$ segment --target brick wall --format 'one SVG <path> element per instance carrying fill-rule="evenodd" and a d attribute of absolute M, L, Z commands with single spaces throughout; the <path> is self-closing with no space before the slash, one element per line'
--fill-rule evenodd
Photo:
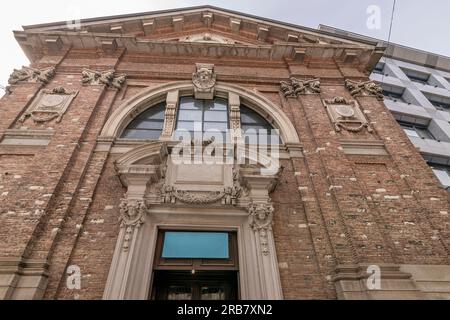
<path fill-rule="evenodd" d="M 215 64 L 219 80 L 259 91 L 285 112 L 294 124 L 304 148 L 304 157 L 282 161 L 284 169 L 280 183 L 272 196 L 276 210 L 274 231 L 284 296 L 288 299 L 337 298 L 331 278 L 336 265 L 364 263 L 449 264 L 450 229 L 446 217 L 448 210 L 448 196 L 384 105 L 373 97 L 356 98 L 375 130 L 371 135 L 366 130 L 359 133 L 335 132 L 321 100 L 341 96 L 352 99 L 344 84 L 344 77 L 366 77 L 355 67 L 341 68 L 332 61 L 303 65 L 275 62 L 200 59 Z M 12 87 L 13 93 L 0 101 L 0 137 L 9 129 L 53 129 L 55 133 L 47 147 L 29 149 L 0 146 L 0 256 L 22 256 L 32 259 L 49 259 L 50 275 L 45 299 L 74 299 L 101 299 L 118 234 L 118 205 L 125 192 L 114 170 L 114 155 L 95 151 L 96 139 L 109 115 L 124 101 L 146 88 L 170 81 L 189 80 L 199 59 L 185 58 L 153 57 L 122 52 L 113 56 L 103 56 L 95 52 L 74 50 L 59 58 L 42 57 L 42 61 L 56 61 L 56 75 L 45 88 L 60 86 L 80 91 L 60 123 L 35 124 L 29 119 L 23 124 L 16 121 L 39 90 L 40 85 L 24 83 Z M 93 68 L 115 67 L 118 73 L 128 73 L 128 85 L 120 92 L 100 86 L 81 86 L 81 70 L 82 66 Z M 292 74 L 309 77 L 321 77 L 323 93 L 287 100 L 279 92 L 279 81 L 287 79 Z M 383 140 L 389 154 L 385 156 L 351 156 L 343 154 L 340 139 Z M 82 291 L 67 291 L 65 269 L 74 263 L 82 269 Z"/>

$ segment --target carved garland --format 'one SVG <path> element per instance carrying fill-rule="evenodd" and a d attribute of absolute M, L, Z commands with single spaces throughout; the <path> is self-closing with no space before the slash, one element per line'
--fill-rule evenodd
<path fill-rule="evenodd" d="M 281 90 L 286 98 L 296 98 L 301 95 L 312 94 L 316 94 L 321 92 L 320 84 L 321 84 L 319 79 L 304 80 L 304 81 L 299 80 L 294 77 L 290 77 L 289 82 L 284 81 L 280 82 Z"/>
<path fill-rule="evenodd" d="M 123 246 L 124 251 L 129 251 L 130 241 L 132 240 L 135 229 L 138 229 L 145 221 L 145 217 L 147 213 L 148 209 L 144 201 L 142 200 L 132 200 L 122 199 L 119 208 L 121 216 L 120 216 L 119 220 L 121 228 L 125 228 L 125 236 Z"/>
<path fill-rule="evenodd" d="M 162 186 L 162 197 L 164 203 L 168 203 L 175 204 L 177 200 L 183 203 L 197 205 L 203 205 L 216 203 L 220 201 L 224 205 L 237 205 L 237 199 L 241 196 L 241 191 L 240 187 L 235 186 L 226 188 L 222 191 L 218 191 L 214 192 L 208 191 L 203 192 L 201 191 L 179 190 L 172 186 Z"/>

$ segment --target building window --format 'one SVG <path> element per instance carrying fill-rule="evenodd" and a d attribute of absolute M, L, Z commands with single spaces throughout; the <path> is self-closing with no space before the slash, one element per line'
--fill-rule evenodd
<path fill-rule="evenodd" d="M 450 167 L 446 166 L 445 166 L 430 164 L 431 167 L 434 173 L 444 187 L 446 188 L 450 187 Z"/>
<path fill-rule="evenodd" d="M 189 132 L 191 139 L 209 139 L 214 136 L 216 139 L 220 136 L 225 143 L 227 131 L 230 127 L 228 101 L 222 98 L 216 98 L 213 100 L 200 100 L 193 97 L 181 97 L 177 114 L 176 130 L 179 137 L 184 136 L 183 132 Z M 126 128 L 120 138 L 129 139 L 159 140 L 164 126 L 165 112 L 165 103 L 161 103 L 148 109 L 133 120 Z M 245 106 L 240 105 L 241 117 L 241 126 L 246 143 L 251 144 L 281 144 L 279 133 L 275 131 L 269 122 L 256 112 Z M 200 137 L 196 137 L 200 132 Z"/>
<path fill-rule="evenodd" d="M 425 139 L 431 139 L 435 140 L 435 139 L 426 126 L 422 126 L 403 122 L 399 122 L 400 125 L 409 137 L 413 137 Z"/>
<path fill-rule="evenodd" d="M 239 266 L 238 262 L 237 235 L 233 232 L 172 231 L 167 230 L 161 230 L 158 236 L 154 269 L 154 282 L 150 298 L 154 300 L 235 300 L 239 298 L 238 281 Z"/>
<path fill-rule="evenodd" d="M 197 131 L 203 133 L 210 131 L 217 131 L 223 134 L 223 139 L 228 127 L 228 104 L 227 100 L 220 98 L 216 98 L 213 100 L 199 100 L 192 97 L 182 97 L 180 100 L 176 130 L 189 131 L 193 139 L 194 137 L 194 132 Z"/>
<path fill-rule="evenodd" d="M 443 111 L 449 111 L 450 109 L 450 102 L 446 102 L 438 101 L 431 99 L 429 99 L 430 103 L 434 106 L 436 107 L 436 109 Z"/>
<path fill-rule="evenodd" d="M 430 74 L 425 73 L 407 69 L 403 69 L 402 67 L 402 70 L 411 81 L 422 84 L 427 85 L 429 84 Z"/>
<path fill-rule="evenodd" d="M 403 97 L 403 93 L 393 92 L 394 91 L 383 90 L 383 95 L 384 95 L 386 99 L 396 102 L 402 102 L 406 103 L 406 102 Z"/>
<path fill-rule="evenodd" d="M 150 108 L 142 113 L 137 117 L 130 123 L 122 134 L 121 138 L 128 139 L 136 139 L 157 140 L 160 138 L 163 128 L 164 124 L 165 112 L 165 102 L 164 102 Z"/>
<path fill-rule="evenodd" d="M 241 127 L 243 132 L 243 136 L 247 144 L 280 144 L 281 142 L 279 135 L 274 129 L 269 122 L 260 115 L 254 111 L 244 106 L 240 106 L 241 114 Z M 272 133 L 274 135 L 271 137 Z"/>
<path fill-rule="evenodd" d="M 384 75 L 382 74 L 384 74 L 384 70 L 385 64 L 380 62 L 381 63 L 378 63 L 375 67 L 373 71 L 373 73 L 378 74 Z"/>

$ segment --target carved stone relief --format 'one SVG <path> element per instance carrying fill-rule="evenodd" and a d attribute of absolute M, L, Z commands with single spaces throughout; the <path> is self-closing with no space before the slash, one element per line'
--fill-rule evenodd
<path fill-rule="evenodd" d="M 210 191 L 188 190 L 179 190 L 174 186 L 165 184 L 161 186 L 161 198 L 163 203 L 170 204 L 174 204 L 178 201 L 182 203 L 196 205 L 214 204 L 219 203 L 223 205 L 229 205 L 236 206 L 238 200 L 244 192 L 240 184 L 238 175 L 236 170 L 233 175 L 233 186 L 225 187 L 220 191 Z"/>
<path fill-rule="evenodd" d="M 270 252 L 269 250 L 268 233 L 272 230 L 274 209 L 269 199 L 269 201 L 265 203 L 251 203 L 248 208 L 250 225 L 253 230 L 259 234 L 262 253 L 267 256 Z"/>
<path fill-rule="evenodd" d="M 145 221 L 145 217 L 147 213 L 147 206 L 143 200 L 132 200 L 122 199 L 122 200 L 119 206 L 120 214 L 119 220 L 121 228 L 125 228 L 125 235 L 123 243 L 123 247 L 124 251 L 129 251 L 130 243 L 133 237 L 135 230 L 139 228 Z"/>
<path fill-rule="evenodd" d="M 116 75 L 114 70 L 101 71 L 97 71 L 89 69 L 83 69 L 82 74 L 82 83 L 85 85 L 102 85 L 119 90 L 121 89 L 126 80 L 126 75 L 122 74 Z"/>
<path fill-rule="evenodd" d="M 41 90 L 41 91 L 31 105 L 19 120 L 23 122 L 29 117 L 31 117 L 35 123 L 41 123 L 50 121 L 56 118 L 56 122 L 60 122 L 63 116 L 71 103 L 78 93 L 78 91 L 69 91 L 62 87 L 58 87 L 51 90 Z"/>
<path fill-rule="evenodd" d="M 368 132 L 373 132 L 373 130 L 360 109 L 360 108 L 355 100 L 349 101 L 342 97 L 335 97 L 334 99 L 324 100 L 324 104 L 327 110 L 329 116 L 331 120 L 334 125 L 337 132 L 339 132 L 343 129 L 352 132 L 360 132 L 363 128 L 367 128 Z"/>
<path fill-rule="evenodd" d="M 303 80 L 299 80 L 294 77 L 290 77 L 289 82 L 281 81 L 281 90 L 286 98 L 296 98 L 301 95 L 312 94 L 316 94 L 321 92 L 320 85 L 321 84 L 319 79 Z"/>
<path fill-rule="evenodd" d="M 240 99 L 239 95 L 233 94 L 229 94 L 229 114 L 231 130 L 232 134 L 232 138 L 242 138 L 241 123 L 240 103 Z"/>
<path fill-rule="evenodd" d="M 371 80 L 367 81 L 361 81 L 359 82 L 350 80 L 346 80 L 345 83 L 346 88 L 350 91 L 351 95 L 355 97 L 360 96 L 375 96 L 377 99 L 382 100 L 384 99 L 382 87 L 374 81 Z"/>
<path fill-rule="evenodd" d="M 166 103 L 165 116 L 163 129 L 161 137 L 164 141 L 164 139 L 171 140 L 173 132 L 175 128 L 177 111 L 179 96 L 179 91 L 172 91 L 167 94 Z"/>
<path fill-rule="evenodd" d="M 214 90 L 216 83 L 216 75 L 213 64 L 196 64 L 196 71 L 193 75 L 192 81 L 194 85 L 195 97 L 197 99 L 214 99 Z"/>
<path fill-rule="evenodd" d="M 43 69 L 36 69 L 28 67 L 24 67 L 20 70 L 14 69 L 13 73 L 10 76 L 8 83 L 12 85 L 17 84 L 21 82 L 40 83 L 46 84 L 54 77 L 55 73 L 55 68 L 51 67 Z"/>

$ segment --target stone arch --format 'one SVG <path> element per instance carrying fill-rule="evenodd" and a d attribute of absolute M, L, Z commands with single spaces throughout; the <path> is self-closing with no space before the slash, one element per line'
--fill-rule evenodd
<path fill-rule="evenodd" d="M 165 100 L 168 92 L 179 90 L 180 96 L 194 94 L 194 87 L 191 81 L 183 81 L 181 82 L 169 83 L 156 87 L 145 89 L 140 93 L 124 102 L 110 117 L 106 123 L 101 133 L 101 138 L 112 139 L 117 138 L 134 118 L 149 107 Z M 261 115 L 271 123 L 275 128 L 280 130 L 280 134 L 282 139 L 285 144 L 299 144 L 299 138 L 294 126 L 286 114 L 271 101 L 256 91 L 229 84 L 219 83 L 215 86 L 216 96 L 227 97 L 230 93 L 239 95 L 242 103 Z"/>

